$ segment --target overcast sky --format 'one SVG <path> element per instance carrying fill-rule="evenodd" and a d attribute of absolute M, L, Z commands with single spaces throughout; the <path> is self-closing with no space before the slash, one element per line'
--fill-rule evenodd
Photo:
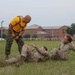
<path fill-rule="evenodd" d="M 37 24 L 41 26 L 58 26 L 67 25 L 71 25 L 71 23 L 75 23 L 75 0 L 0 0 L 0 23 L 3 19 L 4 21 L 3 26 L 8 26 L 8 25 L 13 18 L 18 15 L 20 15 L 24 16 L 29 14 L 30 16 L 31 14 L 32 20 L 28 25 Z"/>

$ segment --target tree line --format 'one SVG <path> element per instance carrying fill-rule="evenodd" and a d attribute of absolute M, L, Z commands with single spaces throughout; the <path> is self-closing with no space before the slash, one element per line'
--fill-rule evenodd
<path fill-rule="evenodd" d="M 75 33 L 75 23 L 72 23 L 71 26 L 68 27 L 66 31 L 67 33 L 73 36 Z"/>

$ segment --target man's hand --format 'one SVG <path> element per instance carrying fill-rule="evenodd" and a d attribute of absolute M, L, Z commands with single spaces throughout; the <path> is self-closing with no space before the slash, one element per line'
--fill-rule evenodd
<path fill-rule="evenodd" d="M 13 33 L 12 32 L 12 37 L 15 38 L 15 34 Z"/>
<path fill-rule="evenodd" d="M 33 48 L 32 51 L 35 51 L 35 48 Z"/>
<path fill-rule="evenodd" d="M 35 47 L 36 46 L 32 43 L 31 42 L 31 46 Z"/>
<path fill-rule="evenodd" d="M 19 35 L 20 36 L 22 36 L 21 32 Z"/>
<path fill-rule="evenodd" d="M 22 36 L 25 31 L 21 31 L 19 34 L 19 36 Z"/>
<path fill-rule="evenodd" d="M 19 38 L 19 36 L 17 36 L 16 35 L 15 40 L 18 40 Z"/>

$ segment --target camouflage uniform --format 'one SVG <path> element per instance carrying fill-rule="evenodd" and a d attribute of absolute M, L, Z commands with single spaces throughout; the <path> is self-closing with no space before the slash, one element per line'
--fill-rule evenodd
<path fill-rule="evenodd" d="M 34 62 L 42 61 L 46 61 L 49 57 L 48 56 L 48 52 L 44 50 L 40 50 L 39 48 L 39 50 L 35 52 L 30 49 L 27 45 L 24 45 L 22 49 L 21 56 L 25 57 L 25 61 Z M 20 57 L 16 57 L 14 58 L 12 58 L 5 61 L 8 63 L 15 63 L 19 61 Z M 38 49 L 37 46 L 36 49 Z"/>
<path fill-rule="evenodd" d="M 53 59 L 57 59 L 56 60 L 58 59 L 63 60 L 67 60 L 68 58 L 68 52 L 71 50 L 75 51 L 75 47 L 72 43 L 64 44 L 62 41 L 59 49 L 54 48 L 50 53 L 50 57 Z"/>
<path fill-rule="evenodd" d="M 44 61 L 48 59 L 48 51 L 44 50 L 41 50 L 37 47 L 35 47 L 37 51 L 35 52 L 34 52 L 26 45 L 24 45 L 22 49 L 21 56 L 23 56 L 29 61 L 33 61 L 37 62 L 40 61 Z"/>
<path fill-rule="evenodd" d="M 11 54 L 10 53 L 11 46 L 13 42 L 14 39 L 11 34 L 10 30 L 8 30 L 7 38 L 6 42 L 5 53 L 7 55 Z M 22 46 L 24 45 L 23 38 L 21 37 L 20 36 L 18 40 L 15 40 L 18 45 L 19 53 L 21 53 Z M 19 33 L 14 31 L 14 33 L 16 36 L 20 34 Z"/>

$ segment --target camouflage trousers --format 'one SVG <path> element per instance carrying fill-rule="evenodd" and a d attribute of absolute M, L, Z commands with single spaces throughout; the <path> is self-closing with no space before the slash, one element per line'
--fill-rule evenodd
<path fill-rule="evenodd" d="M 58 53 L 58 49 L 54 48 L 50 53 L 50 58 L 56 60 L 58 60 L 60 57 Z"/>
<path fill-rule="evenodd" d="M 16 56 L 18 57 L 13 57 L 4 61 L 8 64 L 12 64 L 16 63 L 20 60 L 21 56 Z"/>
<path fill-rule="evenodd" d="M 50 53 L 50 58 L 54 60 L 67 60 L 68 59 L 66 54 L 62 52 L 58 49 L 54 48 Z"/>
<path fill-rule="evenodd" d="M 13 57 L 4 61 L 8 64 L 10 64 L 17 63 L 21 58 L 21 56 L 25 57 L 25 62 L 37 62 L 37 60 L 34 56 L 34 54 L 32 54 L 32 50 L 30 50 L 29 46 L 25 45 L 23 45 L 21 53 L 21 55 L 16 57 Z"/>
<path fill-rule="evenodd" d="M 10 55 L 11 47 L 14 39 L 11 34 L 10 30 L 8 30 L 8 32 L 6 42 L 5 53 L 6 55 Z M 20 36 L 18 40 L 15 40 L 18 46 L 19 53 L 21 54 L 22 47 L 24 44 L 23 38 L 21 37 Z M 14 33 L 17 37 L 19 34 L 20 33 L 14 32 Z"/>

